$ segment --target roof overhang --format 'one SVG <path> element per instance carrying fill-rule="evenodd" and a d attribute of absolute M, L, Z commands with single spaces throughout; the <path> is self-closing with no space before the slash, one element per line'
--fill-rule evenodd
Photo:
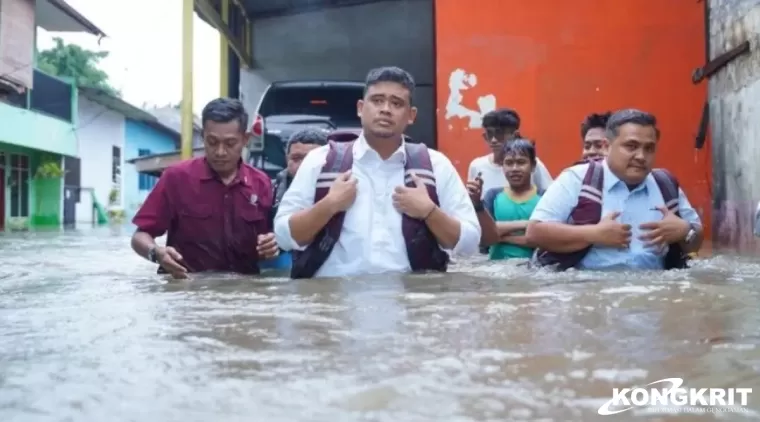
<path fill-rule="evenodd" d="M 276 17 L 292 15 L 317 11 L 327 9 L 362 5 L 381 2 L 386 0 L 229 0 L 234 4 L 240 4 L 245 10 L 251 20 L 255 20 Z"/>
<path fill-rule="evenodd" d="M 46 30 L 53 32 L 86 32 L 101 37 L 107 36 L 104 32 L 63 0 L 36 0 L 36 25 Z"/>
<path fill-rule="evenodd" d="M 130 164 L 134 164 L 135 169 L 138 173 L 159 176 L 167 168 L 176 163 L 183 161 L 180 150 L 172 152 L 142 156 L 125 161 Z M 204 156 L 204 147 L 200 147 L 193 149 L 193 157 L 197 157 Z"/>

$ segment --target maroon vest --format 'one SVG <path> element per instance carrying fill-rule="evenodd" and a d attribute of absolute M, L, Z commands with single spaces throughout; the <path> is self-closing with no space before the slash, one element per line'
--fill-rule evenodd
<path fill-rule="evenodd" d="M 601 160 L 591 160 L 589 161 L 581 161 L 575 164 L 588 163 L 589 167 L 584 177 L 577 204 L 571 213 L 568 224 L 579 225 L 599 224 L 602 216 L 603 166 Z M 588 247 L 581 250 L 569 253 L 555 253 L 538 248 L 535 253 L 533 262 L 539 266 L 551 266 L 560 271 L 577 267 L 592 247 Z M 653 169 L 652 174 L 662 194 L 666 207 L 680 217 L 678 210 L 679 200 L 679 184 L 677 180 L 671 173 L 664 169 Z M 688 267 L 689 256 L 684 253 L 679 243 L 669 244 L 669 249 L 664 259 L 664 269 L 683 268 Z"/>
<path fill-rule="evenodd" d="M 402 220 L 402 228 L 409 260 L 412 271 L 433 271 L 446 272 L 450 256 L 441 249 L 436 239 L 423 220 L 412 218 L 403 213 Z M 338 240 L 343 226 L 345 212 L 341 212 L 333 216 L 304 251 L 293 251 L 293 263 L 291 269 L 291 278 L 312 278 L 329 256 Z M 339 175 L 351 169 L 353 162 L 353 142 L 330 142 L 325 164 L 318 178 L 315 191 L 315 204 L 327 195 L 332 184 Z M 439 205 L 436 183 L 428 150 L 425 144 L 405 142 L 406 158 L 404 184 L 409 187 L 415 187 L 410 174 L 415 173 L 425 183 L 428 193 L 435 204 Z"/>

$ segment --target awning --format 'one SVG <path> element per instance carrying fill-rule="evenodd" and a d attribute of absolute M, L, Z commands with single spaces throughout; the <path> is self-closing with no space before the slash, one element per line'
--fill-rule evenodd
<path fill-rule="evenodd" d="M 172 152 L 156 154 L 143 156 L 127 160 L 126 162 L 134 165 L 137 172 L 143 174 L 149 174 L 158 176 L 168 167 L 183 160 L 181 159 L 181 151 L 176 151 Z M 193 156 L 195 157 L 204 156 L 204 147 L 200 147 L 193 150 Z"/>
<path fill-rule="evenodd" d="M 106 37 L 105 33 L 93 23 L 82 15 L 63 0 L 36 0 L 36 25 L 48 31 L 57 32 L 86 32 L 101 37 Z"/>

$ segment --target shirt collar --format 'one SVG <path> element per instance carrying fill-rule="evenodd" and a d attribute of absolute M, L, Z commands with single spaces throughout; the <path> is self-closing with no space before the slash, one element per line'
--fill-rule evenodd
<path fill-rule="evenodd" d="M 372 149 L 367 142 L 362 131 L 354 143 L 353 150 L 353 155 L 355 160 L 361 160 L 367 153 L 372 152 L 379 158 L 377 152 Z M 396 151 L 389 158 L 389 160 L 398 160 L 405 165 L 407 157 L 406 155 L 405 140 L 402 136 L 402 143 Z"/>
<path fill-rule="evenodd" d="M 229 186 L 240 183 L 248 187 L 252 186 L 252 180 L 245 170 L 244 165 L 241 158 L 238 163 L 238 170 L 235 177 Z M 202 167 L 200 174 L 200 181 L 216 180 L 220 180 L 218 174 L 213 170 L 205 157 L 199 163 Z"/>
<path fill-rule="evenodd" d="M 628 189 L 624 182 L 613 173 L 609 167 L 606 158 L 603 162 L 603 184 L 604 192 L 609 192 L 617 186 L 620 185 Z M 653 176 L 649 173 L 643 182 L 631 191 L 632 192 L 642 191 L 646 192 L 651 184 L 655 182 Z"/>

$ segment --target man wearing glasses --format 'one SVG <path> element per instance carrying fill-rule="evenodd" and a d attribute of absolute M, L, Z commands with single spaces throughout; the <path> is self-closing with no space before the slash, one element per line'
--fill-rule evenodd
<path fill-rule="evenodd" d="M 507 184 L 503 169 L 503 145 L 508 141 L 519 137 L 520 117 L 516 111 L 507 108 L 503 108 L 489 112 L 482 117 L 483 139 L 488 143 L 491 153 L 474 159 L 469 166 L 468 180 L 473 181 L 479 178 L 482 180 L 482 192 L 486 193 L 489 189 L 502 187 Z M 538 157 L 536 167 L 532 174 L 532 182 L 539 191 L 545 191 L 552 182 L 552 176 Z"/>

